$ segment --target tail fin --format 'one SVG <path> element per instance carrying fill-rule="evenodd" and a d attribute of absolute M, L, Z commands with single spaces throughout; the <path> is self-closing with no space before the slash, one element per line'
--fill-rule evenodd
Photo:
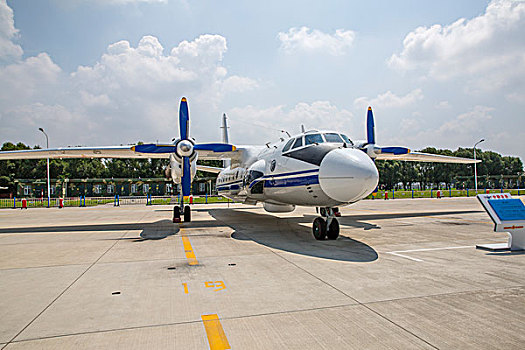
<path fill-rule="evenodd" d="M 221 125 L 222 133 L 222 142 L 226 144 L 229 144 L 228 126 L 227 121 L 227 117 L 225 113 L 223 113 L 222 122 L 222 127 Z M 229 159 L 225 160 L 223 160 L 223 167 L 229 167 L 231 164 L 231 160 Z"/>
<path fill-rule="evenodd" d="M 222 123 L 222 127 L 221 125 L 222 133 L 222 142 L 228 144 L 229 142 L 228 130 L 227 117 L 225 113 L 223 114 Z"/>

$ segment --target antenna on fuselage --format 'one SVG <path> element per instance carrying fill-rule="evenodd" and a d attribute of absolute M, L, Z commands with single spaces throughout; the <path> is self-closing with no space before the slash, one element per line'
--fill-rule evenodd
<path fill-rule="evenodd" d="M 221 125 L 222 133 L 222 142 L 226 144 L 229 144 L 228 126 L 227 122 L 227 118 L 226 113 L 223 113 L 222 120 L 222 127 Z M 226 159 L 224 160 L 223 161 L 223 167 L 228 167 L 231 165 L 231 161 L 230 159 Z"/>
<path fill-rule="evenodd" d="M 301 133 L 305 133 L 305 128 L 304 124 L 301 124 Z"/>

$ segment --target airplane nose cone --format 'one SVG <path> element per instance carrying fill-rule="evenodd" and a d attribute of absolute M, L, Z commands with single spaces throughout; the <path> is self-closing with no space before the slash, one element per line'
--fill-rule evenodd
<path fill-rule="evenodd" d="M 319 176 L 319 181 L 321 189 L 330 197 L 335 200 L 342 202 L 354 202 L 367 196 L 374 191 L 377 186 L 379 178 L 378 171 L 374 163 L 366 153 L 356 149 L 343 148 L 334 150 L 330 152 L 325 156 L 320 165 Z"/>

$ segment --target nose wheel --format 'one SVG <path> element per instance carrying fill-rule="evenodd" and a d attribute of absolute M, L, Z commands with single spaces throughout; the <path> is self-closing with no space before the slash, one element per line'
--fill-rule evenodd
<path fill-rule="evenodd" d="M 184 221 L 185 222 L 191 222 L 191 209 L 189 205 L 185 205 L 180 206 L 174 206 L 173 219 L 173 223 L 180 223 L 182 222 L 181 217 L 181 213 L 182 213 Z"/>
<path fill-rule="evenodd" d="M 339 212 L 336 208 L 320 208 L 321 217 L 318 217 L 314 220 L 312 229 L 315 240 L 324 240 L 326 237 L 330 240 L 334 240 L 338 238 L 340 231 L 340 227 L 338 221 L 335 217 Z"/>

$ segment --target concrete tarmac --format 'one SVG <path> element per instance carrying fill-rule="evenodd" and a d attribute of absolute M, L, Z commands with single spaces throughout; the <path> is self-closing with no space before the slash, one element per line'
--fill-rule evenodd
<path fill-rule="evenodd" d="M 303 207 L 287 214 L 268 214 L 259 206 L 193 205 L 193 222 L 179 225 L 171 223 L 172 207 L 132 205 L 119 207 L 105 206 L 87 208 L 0 210 L 0 349 L 230 349 L 522 349 L 525 345 L 525 254 L 518 252 L 492 252 L 475 249 L 475 244 L 507 242 L 506 233 L 493 233 L 493 223 L 474 197 L 406 200 L 369 200 L 341 209 L 341 236 L 335 241 L 316 241 L 310 232 L 316 209 Z"/>

